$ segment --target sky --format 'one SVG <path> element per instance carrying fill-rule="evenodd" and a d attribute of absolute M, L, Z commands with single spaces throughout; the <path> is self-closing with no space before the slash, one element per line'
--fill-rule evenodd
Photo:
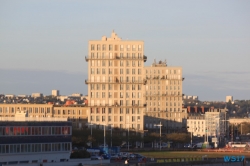
<path fill-rule="evenodd" d="M 49 96 L 52 89 L 59 89 L 61 95 L 68 95 L 75 93 L 87 94 L 87 86 L 83 81 L 88 78 L 85 57 L 88 53 L 88 40 L 101 40 L 102 36 L 110 36 L 113 29 L 124 40 L 144 40 L 144 53 L 148 58 L 145 66 L 151 65 L 154 59 L 159 60 L 167 60 L 168 66 L 181 66 L 183 70 L 183 94 L 188 95 L 196 95 L 201 100 L 215 101 L 216 100 L 225 101 L 225 96 L 232 95 L 235 99 L 250 100 L 250 0 L 187 0 L 159 0 L 155 1 L 141 0 L 134 1 L 130 0 L 123 1 L 111 0 L 95 0 L 91 1 L 77 0 L 0 0 L 0 94 L 28 94 L 39 92 Z"/>

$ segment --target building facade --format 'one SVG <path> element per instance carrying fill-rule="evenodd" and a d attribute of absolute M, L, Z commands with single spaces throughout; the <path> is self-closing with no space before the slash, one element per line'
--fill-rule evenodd
<path fill-rule="evenodd" d="M 81 128 L 85 126 L 87 122 L 87 107 L 78 105 L 67 105 L 69 106 L 63 105 L 43 104 L 0 104 L 0 117 L 14 117 L 17 112 L 22 111 L 28 113 L 29 117 L 43 118 L 47 117 L 48 118 L 52 117 L 61 118 L 66 118 L 72 121 L 73 128 Z"/>
<path fill-rule="evenodd" d="M 171 132 L 180 131 L 185 125 L 183 124 L 184 120 L 182 120 L 187 118 L 187 114 L 186 109 L 182 109 L 182 83 L 183 79 L 182 76 L 182 67 L 171 67 L 167 66 L 166 61 L 160 61 L 159 63 L 155 62 L 150 66 L 144 67 L 144 75 L 146 76 L 147 82 L 145 90 L 143 94 L 146 100 L 145 121 L 145 129 L 149 129 L 156 128 L 160 121 L 161 121 L 163 131 L 165 128 L 167 132 Z"/>
<path fill-rule="evenodd" d="M 218 138 L 218 142 L 219 141 L 226 136 L 227 136 L 227 117 L 226 112 L 227 114 L 227 109 L 210 108 L 205 114 L 206 125 L 207 135 L 210 137 L 214 137 Z"/>
<path fill-rule="evenodd" d="M 27 113 L 20 111 L 16 113 L 15 117 L 1 117 L 0 120 L 0 165 L 23 164 L 28 164 L 35 163 L 39 164 L 44 163 L 48 163 L 65 161 L 69 160 L 72 147 L 71 144 L 72 126 L 71 122 L 67 121 L 67 118 L 39 118 L 27 117 Z"/>
<path fill-rule="evenodd" d="M 144 75 L 143 76 L 144 62 L 148 59 L 144 54 L 144 41 L 139 41 L 123 40 L 116 35 L 113 31 L 110 38 L 103 36 L 101 40 L 90 40 L 88 47 L 89 51 L 86 60 L 88 63 L 88 78 L 85 82 L 88 86 L 88 96 L 89 98 L 88 103 L 89 107 L 88 118 L 89 123 L 93 124 L 93 127 L 102 128 L 105 126 L 114 127 L 123 129 L 130 128 L 139 131 L 143 131 L 143 115 L 145 107 L 145 101 L 143 95 L 145 88 L 146 81 Z"/>

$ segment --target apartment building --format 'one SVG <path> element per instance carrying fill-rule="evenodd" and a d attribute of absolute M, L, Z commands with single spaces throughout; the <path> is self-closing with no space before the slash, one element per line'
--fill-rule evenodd
<path fill-rule="evenodd" d="M 155 60 L 152 65 L 144 67 L 144 75 L 146 76 L 147 84 L 145 89 L 144 94 L 146 100 L 145 121 L 145 129 L 151 129 L 156 128 L 160 121 L 161 122 L 163 131 L 165 128 L 165 132 L 172 132 L 179 131 L 186 125 L 182 122 L 186 122 L 182 119 L 187 119 L 187 114 L 186 109 L 182 109 L 182 81 L 184 80 L 182 77 L 182 67 L 177 67 L 167 66 L 166 61 L 159 61 L 158 64 Z"/>
<path fill-rule="evenodd" d="M 99 128 L 103 128 L 103 126 L 114 127 L 124 129 L 133 129 L 136 131 L 143 131 L 143 115 L 145 107 L 145 101 L 143 95 L 145 88 L 146 81 L 144 75 L 143 76 L 144 62 L 148 59 L 144 54 L 144 42 L 142 41 L 123 40 L 113 31 L 110 38 L 103 36 L 101 40 L 93 40 L 89 41 L 88 50 L 88 56 L 85 58 L 88 63 L 88 78 L 85 82 L 88 86 L 89 107 L 88 118 L 89 124 L 93 124 L 93 127 Z"/>
<path fill-rule="evenodd" d="M 28 114 L 28 117 L 42 118 L 46 117 L 49 118 L 53 117 L 58 118 L 66 118 L 72 121 L 72 126 L 75 128 L 81 128 L 86 125 L 87 121 L 87 107 L 78 105 L 71 105 L 67 106 L 63 105 L 43 104 L 0 104 L 0 118 L 3 117 L 15 117 L 15 114 L 22 111 Z"/>
<path fill-rule="evenodd" d="M 206 136 L 206 125 L 205 114 L 190 114 L 189 116 L 188 114 L 187 124 L 187 128 L 188 132 L 189 132 L 193 134 L 193 136 L 202 137 Z"/>
<path fill-rule="evenodd" d="M 211 108 L 205 114 L 206 126 L 208 134 L 208 136 L 213 137 L 222 138 L 227 135 L 227 119 L 226 112 L 227 114 L 227 109 Z"/>

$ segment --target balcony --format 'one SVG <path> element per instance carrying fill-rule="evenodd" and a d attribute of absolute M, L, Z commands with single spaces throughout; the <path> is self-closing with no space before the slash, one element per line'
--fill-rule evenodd
<path fill-rule="evenodd" d="M 142 84 L 146 85 L 147 81 L 146 79 L 145 81 L 145 79 L 141 81 L 140 79 L 140 81 L 136 80 L 122 80 L 122 81 L 118 79 L 114 79 L 116 80 L 110 80 L 106 81 L 105 79 L 105 81 L 95 80 L 85 80 L 85 84 Z"/>

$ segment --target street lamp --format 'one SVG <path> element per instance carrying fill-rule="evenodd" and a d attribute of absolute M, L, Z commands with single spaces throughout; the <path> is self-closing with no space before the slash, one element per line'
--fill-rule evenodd
<path fill-rule="evenodd" d="M 160 124 L 156 124 L 153 126 L 159 126 L 160 128 L 160 151 L 161 149 L 161 127 L 162 125 L 160 120 Z"/>
<path fill-rule="evenodd" d="M 91 123 L 87 124 L 91 126 L 91 149 L 92 147 L 92 125 L 93 127 L 92 121 L 89 122 Z"/>
<path fill-rule="evenodd" d="M 125 123 L 128 124 L 128 140 L 127 144 L 128 148 L 128 153 L 129 151 L 129 123 L 130 125 L 129 121 L 129 117 L 128 115 L 126 119 L 128 119 L 128 122 Z"/>

